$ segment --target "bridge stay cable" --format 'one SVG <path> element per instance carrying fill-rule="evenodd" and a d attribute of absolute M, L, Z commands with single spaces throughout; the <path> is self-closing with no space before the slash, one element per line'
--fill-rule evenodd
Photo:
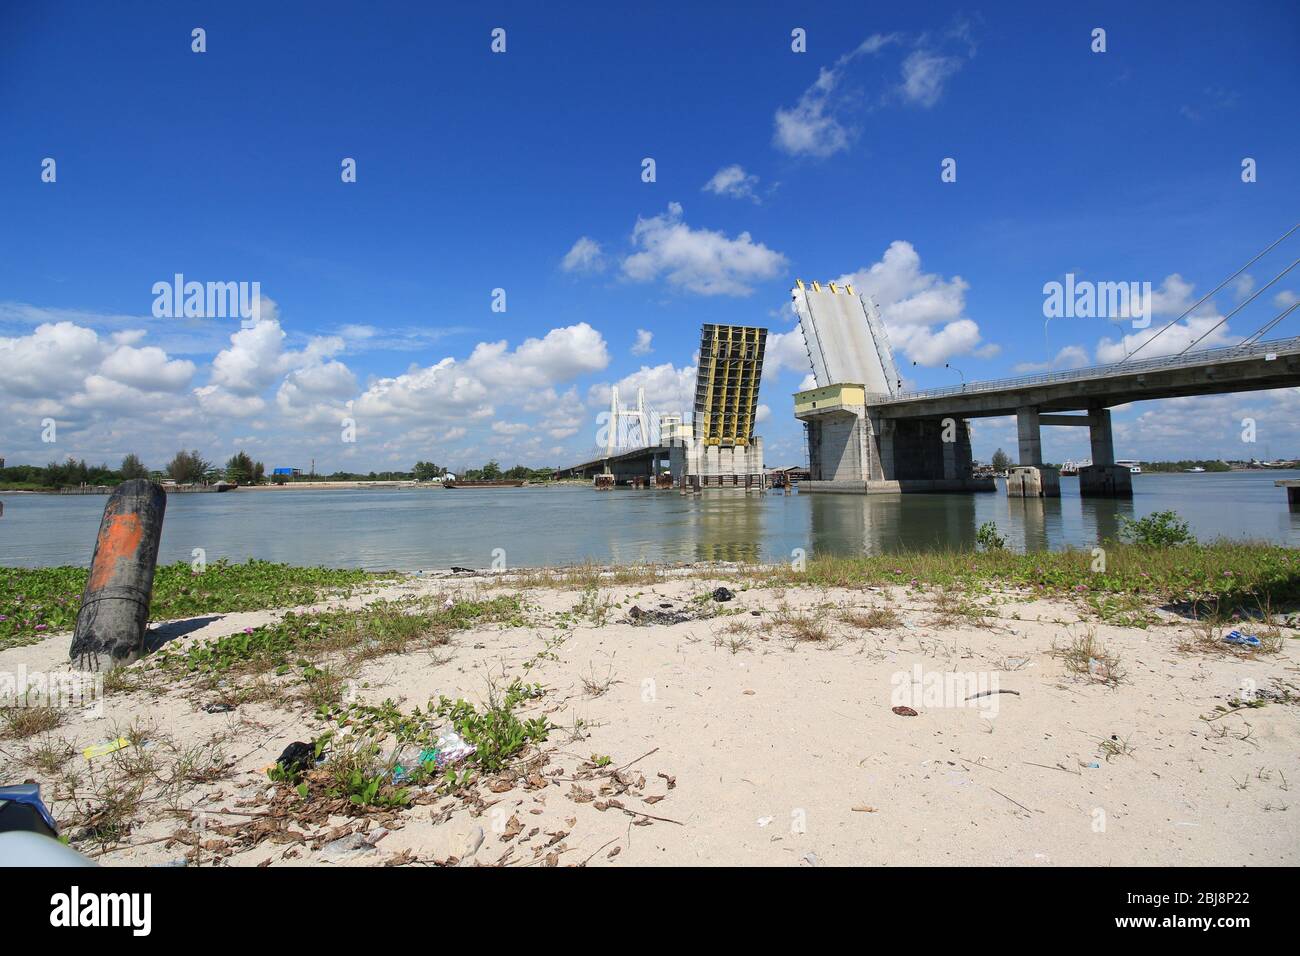
<path fill-rule="evenodd" d="M 1300 223 L 1296 223 L 1290 230 L 1267 247 L 1172 321 L 1162 327 L 1116 364 L 1121 366 L 1171 327 L 1184 319 L 1258 261 L 1297 231 L 1300 227 Z"/>
<path fill-rule="evenodd" d="M 1250 296 L 1177 354 L 1181 355 L 1185 354 L 1214 331 L 1247 306 L 1266 290 L 1294 268 L 1300 261 L 1299 257 L 1288 266 Z"/>
<path fill-rule="evenodd" d="M 1282 312 L 1236 346 L 1233 351 L 1248 347 L 1257 343 L 1262 336 L 1266 334 L 1293 312 L 1300 307 L 1300 299 Z"/>

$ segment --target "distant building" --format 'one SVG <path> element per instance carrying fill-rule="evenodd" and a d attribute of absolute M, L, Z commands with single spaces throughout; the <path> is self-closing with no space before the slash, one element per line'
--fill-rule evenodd
<path fill-rule="evenodd" d="M 690 424 L 683 422 L 683 417 L 679 414 L 660 415 L 660 444 L 664 446 L 672 446 L 676 444 L 684 444 L 690 441 L 692 437 L 692 429 Z"/>
<path fill-rule="evenodd" d="M 298 477 L 302 474 L 301 469 L 288 467 L 278 467 L 273 469 L 272 476 Z"/>

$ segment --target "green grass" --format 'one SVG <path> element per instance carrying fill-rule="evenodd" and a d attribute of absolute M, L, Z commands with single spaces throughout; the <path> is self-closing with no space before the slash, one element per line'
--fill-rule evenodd
<path fill-rule="evenodd" d="M 520 598 L 513 596 L 501 596 L 487 600 L 458 602 L 449 607 L 422 607 L 406 602 L 380 601 L 362 608 L 299 614 L 288 613 L 278 622 L 191 645 L 179 652 L 165 648 L 153 657 L 156 666 L 164 669 L 213 675 L 231 671 L 239 673 L 287 672 L 292 665 L 306 666 L 328 654 L 345 652 L 355 661 L 404 651 L 411 645 L 425 646 L 445 643 L 450 633 L 486 623 L 521 624 L 524 620 Z"/>
<path fill-rule="evenodd" d="M 810 586 L 856 588 L 872 585 L 908 585 L 914 580 L 921 584 L 977 590 L 993 587 L 1020 588 L 1078 595 L 1121 612 L 1133 612 L 1136 603 L 1120 596 L 1138 597 L 1151 603 L 1208 601 L 1252 607 L 1261 599 L 1283 606 L 1300 600 L 1300 550 L 1271 545 L 1222 541 L 1209 544 L 1160 548 L 1108 542 L 1105 551 L 1105 571 L 1094 572 L 1092 550 L 1069 550 L 1023 554 L 1007 551 L 941 551 L 849 558 L 811 557 L 802 573 L 784 565 L 753 568 L 747 574 L 755 583 L 779 587 Z"/>
<path fill-rule="evenodd" d="M 354 570 L 296 567 L 253 559 L 243 563 L 212 562 L 202 573 L 194 573 L 186 562 L 159 566 L 155 577 L 150 620 L 168 620 L 207 613 L 256 610 L 313 603 L 328 592 L 345 590 L 395 576 L 392 572 L 376 573 Z M 64 566 L 33 569 L 0 567 L 0 649 L 32 642 L 51 632 L 73 628 L 88 572 L 85 568 Z"/>

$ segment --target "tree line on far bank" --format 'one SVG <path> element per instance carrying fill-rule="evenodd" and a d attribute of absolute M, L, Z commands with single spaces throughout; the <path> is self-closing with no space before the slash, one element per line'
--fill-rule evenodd
<path fill-rule="evenodd" d="M 95 465 L 69 457 L 65 462 L 52 462 L 45 466 L 21 465 L 0 468 L 0 487 L 30 489 L 114 485 L 133 478 L 148 478 L 159 481 L 171 480 L 179 484 L 210 484 L 223 480 L 242 485 L 265 484 L 268 480 L 281 484 L 297 480 L 340 481 L 367 481 L 427 480 L 447 475 L 448 469 L 431 462 L 420 461 L 409 471 L 392 471 L 361 473 L 337 471 L 327 475 L 267 475 L 263 462 L 253 460 L 243 449 L 228 459 L 223 468 L 207 460 L 196 450 L 181 450 L 162 469 L 150 470 L 134 452 L 126 455 L 116 470 L 106 463 Z M 468 480 L 512 479 L 517 480 L 545 480 L 553 474 L 552 468 L 531 468 L 519 465 L 504 471 L 494 459 L 478 469 L 469 469 L 460 476 Z"/>
<path fill-rule="evenodd" d="M 1198 466 L 1208 472 L 1227 472 L 1232 470 L 1231 463 L 1221 460 L 1180 460 L 1178 461 L 1143 461 L 1139 463 L 1144 471 L 1157 472 L 1183 472 Z M 997 472 L 1005 471 L 1014 464 L 1010 457 L 999 447 L 993 455 L 990 463 L 993 470 Z M 1247 462 L 1237 462 L 1243 465 Z"/>

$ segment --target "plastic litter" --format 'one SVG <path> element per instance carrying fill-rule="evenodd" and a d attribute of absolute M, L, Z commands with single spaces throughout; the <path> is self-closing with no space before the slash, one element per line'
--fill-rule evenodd
<path fill-rule="evenodd" d="M 293 773 L 308 769 L 315 763 L 315 748 L 313 744 L 299 741 L 288 745 L 277 759 L 276 764 L 280 765 L 286 773 Z"/>
<path fill-rule="evenodd" d="M 419 767 L 432 764 L 436 770 L 440 771 L 463 760 L 474 753 L 477 748 L 465 742 L 461 736 L 452 729 L 445 729 L 438 737 L 435 746 L 426 748 L 418 748 L 413 745 L 407 745 L 399 749 L 395 755 L 392 776 L 393 782 L 399 782 L 405 779 Z"/>
<path fill-rule="evenodd" d="M 40 797 L 39 785 L 31 783 L 0 787 L 0 832 L 19 831 L 41 833 L 51 837 L 58 837 L 57 824 Z"/>
<path fill-rule="evenodd" d="M 130 741 L 124 737 L 120 737 L 116 739 L 102 744 L 92 745 L 83 749 L 83 756 L 88 760 L 107 755 L 130 746 Z"/>
<path fill-rule="evenodd" d="M 720 602 L 728 601 L 734 599 L 734 593 L 729 589 L 725 587 L 718 587 L 712 594 L 713 600 Z"/>
<path fill-rule="evenodd" d="M 1237 630 L 1233 630 L 1222 639 L 1227 643 L 1256 648 L 1261 647 L 1261 640 L 1257 636 L 1249 635 L 1244 635 Z"/>

